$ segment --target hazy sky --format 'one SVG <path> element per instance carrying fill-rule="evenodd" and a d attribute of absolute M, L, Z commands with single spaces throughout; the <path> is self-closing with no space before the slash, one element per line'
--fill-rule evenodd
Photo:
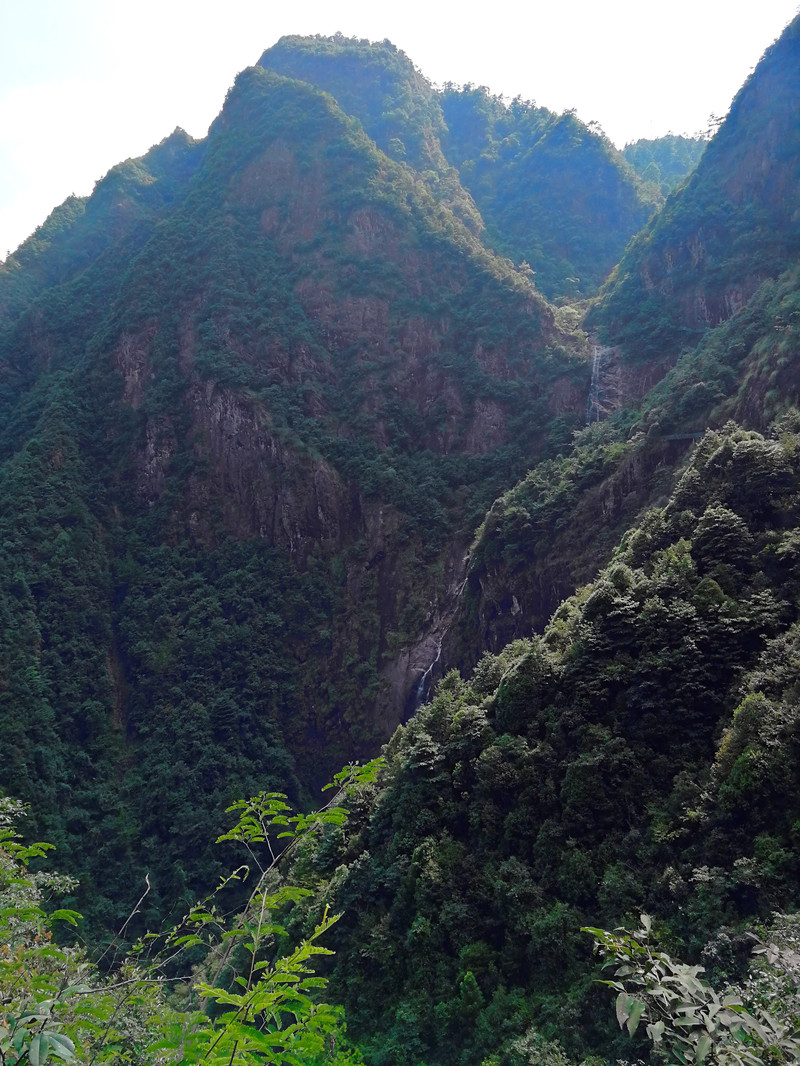
<path fill-rule="evenodd" d="M 141 154 L 179 125 L 197 137 L 205 134 L 237 72 L 254 61 L 283 34 L 341 33 L 377 40 L 389 37 L 432 81 L 474 82 L 511 97 L 518 94 L 557 111 L 574 107 L 583 120 L 597 120 L 616 144 L 673 131 L 691 133 L 706 127 L 710 113 L 722 114 L 763 51 L 797 12 L 799 0 L 763 0 L 734 6 L 727 0 L 558 0 L 471 4 L 446 0 L 396 0 L 392 3 L 361 0 L 280 0 L 39 0 L 0 0 L 0 258 L 14 248 L 70 193 L 85 194 L 114 163 Z"/>

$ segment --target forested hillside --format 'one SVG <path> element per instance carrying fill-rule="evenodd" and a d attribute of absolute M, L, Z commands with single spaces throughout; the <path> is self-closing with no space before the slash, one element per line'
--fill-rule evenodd
<path fill-rule="evenodd" d="M 795 414 L 767 437 L 732 426 L 705 435 L 664 507 L 650 510 L 628 531 L 599 577 L 560 605 L 541 636 L 511 642 L 497 656 L 486 654 L 468 679 L 449 672 L 433 700 L 393 737 L 380 790 L 345 835 L 332 834 L 311 865 L 318 878 L 313 915 L 324 901 L 345 912 L 331 939 L 338 952 L 332 985 L 345 1003 L 350 1026 L 376 1063 L 476 1063 L 530 1027 L 557 1038 L 575 1055 L 614 1048 L 607 999 L 591 981 L 591 943 L 579 931 L 583 924 L 614 926 L 645 911 L 657 917 L 664 937 L 712 960 L 723 977 L 736 961 L 714 937 L 746 918 L 800 906 L 797 830 L 800 808 L 798 687 L 798 627 L 800 595 L 800 424 Z"/>
<path fill-rule="evenodd" d="M 482 213 L 490 239 L 498 249 L 518 262 L 525 262 L 535 273 L 537 286 L 552 300 L 594 295 L 620 257 L 626 245 L 662 201 L 659 188 L 642 182 L 599 128 L 590 128 L 570 112 L 559 115 L 517 98 L 509 104 L 489 94 L 484 88 L 446 86 L 441 100 L 447 127 L 445 151 Z"/>
<path fill-rule="evenodd" d="M 741 310 L 765 278 L 774 278 L 790 266 L 800 253 L 798 230 L 798 163 L 800 144 L 797 116 L 800 75 L 798 67 L 800 24 L 796 18 L 767 53 L 735 98 L 727 116 L 707 148 L 688 183 L 632 242 L 609 282 L 607 294 L 588 319 L 608 342 L 621 345 L 630 359 L 674 358 L 685 348 L 694 346 L 702 332 Z"/>
<path fill-rule="evenodd" d="M 586 319 L 609 344 L 593 341 L 594 374 L 587 410 L 588 422 L 567 454 L 540 464 L 495 502 L 478 530 L 456 618 L 447 635 L 443 661 L 469 670 L 485 649 L 496 651 L 531 627 L 540 630 L 562 599 L 591 579 L 644 506 L 665 500 L 689 451 L 708 426 L 720 428 L 730 419 L 761 431 L 800 399 L 800 214 L 800 153 L 795 143 L 800 96 L 796 73 L 800 44 L 796 19 L 766 55 L 732 105 L 730 114 L 706 150 L 696 172 L 634 240 Z M 697 309 L 713 287 L 726 286 L 735 297 L 716 306 L 715 317 L 685 317 L 688 305 Z M 762 274 L 751 273 L 747 291 L 734 280 L 737 270 L 752 270 L 761 261 Z M 747 170 L 751 183 L 736 203 L 727 198 Z M 682 323 L 666 331 L 665 314 Z M 690 264 L 683 255 L 691 246 L 698 252 Z M 720 225 L 722 211 L 738 231 Z M 713 238 L 715 251 L 699 253 Z M 659 284 L 653 280 L 660 269 L 667 270 Z"/>
<path fill-rule="evenodd" d="M 235 839 L 270 870 L 261 891 L 297 883 L 236 926 L 237 949 L 212 945 L 230 916 L 200 908 L 185 951 L 223 1004 L 252 937 L 249 978 L 311 935 L 337 951 L 323 966 L 332 1002 L 344 1005 L 350 1043 L 326 1007 L 304 1062 L 393 1066 L 554 1066 L 645 1058 L 649 1042 L 619 1034 L 584 926 L 612 928 L 650 913 L 663 947 L 707 968 L 718 988 L 744 980 L 749 927 L 800 907 L 798 697 L 800 689 L 800 16 L 765 55 L 690 174 L 704 143 L 671 136 L 616 151 L 598 128 L 472 87 L 436 89 L 393 44 L 334 38 L 284 38 L 238 77 L 203 142 L 177 131 L 143 157 L 116 166 L 86 199 L 69 198 L 0 268 L 0 791 L 30 804 L 27 836 L 58 845 L 57 866 L 80 880 L 65 896 L 86 914 L 80 934 L 96 947 L 125 925 L 123 941 L 180 915 L 232 868 Z M 202 1002 L 173 964 L 158 962 L 157 991 L 102 1016 L 139 1034 L 129 1062 L 191 1061 L 189 1031 L 216 1047 L 218 1018 L 193 1013 Z M 386 766 L 345 791 L 351 814 L 292 821 L 266 795 L 218 848 L 232 802 L 277 791 L 305 811 L 343 762 L 374 757 L 385 743 Z M 41 854 L 16 850 L 0 804 L 0 933 L 15 926 L 14 884 L 39 903 L 42 887 L 13 871 Z M 22 987 L 16 949 L 38 952 L 33 908 L 0 971 Z M 263 809 L 299 835 L 280 876 L 271 866 L 278 839 Z M 232 1028 L 223 1062 L 248 1061 Z M 237 876 L 226 886 L 228 910 L 245 899 Z M 247 1048 L 268 1047 L 254 1017 Z M 119 943 L 101 959 L 113 979 Z"/>
<path fill-rule="evenodd" d="M 102 217 L 111 177 L 55 235 L 53 219 L 2 273 L 10 304 L 54 262 L 64 280 L 4 316 L 4 570 L 15 593 L 6 600 L 4 723 L 16 747 L 3 775 L 3 786 L 34 802 L 43 832 L 64 845 L 96 915 L 112 925 L 136 890 L 131 870 L 154 870 L 153 915 L 185 892 L 197 892 L 217 868 L 208 845 L 226 802 L 268 783 L 301 798 L 350 756 L 374 749 L 415 706 L 418 684 L 436 654 L 424 625 L 461 574 L 471 531 L 494 496 L 540 455 L 555 452 L 582 418 L 586 372 L 585 341 L 564 329 L 526 277 L 489 250 L 409 167 L 390 160 L 332 98 L 311 85 L 256 66 L 241 74 L 205 144 L 185 147 L 195 167 L 164 174 L 158 210 L 138 211 L 141 189 L 159 188 L 146 160 L 127 164 L 118 207 L 133 220 L 118 242 L 86 248 L 85 220 Z M 179 853 L 163 846 L 174 835 Z"/>
<path fill-rule="evenodd" d="M 701 137 L 690 137 L 679 135 L 670 134 L 654 139 L 641 139 L 626 145 L 623 151 L 623 155 L 645 182 L 656 184 L 665 197 L 690 175 L 697 165 L 705 149 L 707 141 Z"/>
<path fill-rule="evenodd" d="M 519 99 L 508 104 L 481 88 L 447 86 L 438 93 L 403 53 L 387 42 L 377 45 L 338 38 L 284 38 L 260 57 L 260 66 L 315 84 L 332 94 L 346 111 L 355 116 L 386 154 L 415 168 L 435 198 L 446 201 L 471 228 L 482 233 L 496 250 L 534 271 L 537 287 L 549 298 L 594 294 L 619 258 L 627 242 L 662 201 L 658 186 L 642 184 L 599 129 L 589 128 L 571 112 L 560 116 Z"/>

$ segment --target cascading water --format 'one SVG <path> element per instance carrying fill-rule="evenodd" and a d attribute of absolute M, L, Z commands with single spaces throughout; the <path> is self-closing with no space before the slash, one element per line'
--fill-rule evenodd
<path fill-rule="evenodd" d="M 455 605 L 450 612 L 449 620 L 438 638 L 436 654 L 428 668 L 422 674 L 417 685 L 414 709 L 416 711 L 423 703 L 428 693 L 431 675 L 441 658 L 444 641 L 450 628 L 455 612 Z M 467 584 L 466 576 L 455 592 L 453 604 L 457 604 Z"/>
<path fill-rule="evenodd" d="M 592 348 L 592 371 L 590 387 L 587 401 L 586 416 L 587 424 L 600 421 L 602 416 L 602 376 L 605 358 L 610 349 L 595 343 Z"/>
<path fill-rule="evenodd" d="M 441 658 L 443 642 L 447 631 L 445 630 L 439 638 L 437 646 L 437 653 L 430 665 L 421 676 L 420 680 L 417 687 L 416 698 L 416 708 L 422 705 L 424 701 L 430 676 Z"/>

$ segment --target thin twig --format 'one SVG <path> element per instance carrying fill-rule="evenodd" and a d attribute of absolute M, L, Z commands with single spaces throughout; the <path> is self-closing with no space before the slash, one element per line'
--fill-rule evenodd
<path fill-rule="evenodd" d="M 138 913 L 139 907 L 151 890 L 148 871 L 145 876 L 146 888 L 144 892 L 128 916 L 120 929 L 106 949 L 97 961 L 98 968 L 113 947 L 115 950 L 115 960 L 116 958 L 116 952 L 119 946 L 119 940 L 133 917 Z"/>

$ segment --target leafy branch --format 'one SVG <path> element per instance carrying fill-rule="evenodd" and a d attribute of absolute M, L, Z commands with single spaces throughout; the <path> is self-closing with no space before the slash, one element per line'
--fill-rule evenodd
<path fill-rule="evenodd" d="M 41 886 L 66 887 L 58 877 L 29 873 L 28 862 L 45 855 L 50 845 L 21 843 L 12 823 L 24 812 L 22 805 L 0 798 L 0 1066 L 42 1065 L 57 1058 L 66 1063 L 127 1063 L 131 1066 L 154 1066 L 174 1062 L 212 1066 L 243 1066 L 254 1061 L 279 1064 L 345 1064 L 361 1062 L 359 1054 L 344 1047 L 341 1011 L 317 999 L 328 982 L 313 971 L 317 957 L 333 953 L 318 942 L 340 917 L 326 910 L 312 933 L 287 952 L 282 946 L 289 934 L 273 917 L 307 895 L 309 890 L 278 882 L 277 867 L 292 851 L 326 826 L 343 826 L 348 812 L 340 803 L 376 778 L 382 762 L 378 759 L 364 766 L 346 767 L 333 781 L 334 794 L 321 810 L 308 814 L 294 813 L 282 794 L 268 793 L 234 804 L 228 811 L 238 813 L 238 823 L 219 840 L 239 842 L 250 851 L 264 844 L 272 861 L 258 865 L 261 874 L 242 912 L 231 917 L 218 909 L 214 898 L 220 890 L 250 874 L 244 866 L 225 877 L 215 893 L 192 908 L 180 926 L 164 937 L 147 935 L 115 972 L 105 979 L 80 949 L 56 946 L 51 929 L 58 920 L 75 925 L 81 916 L 69 910 L 46 911 Z M 189 959 L 201 946 L 207 957 L 193 978 L 173 976 L 179 959 Z M 196 997 L 211 1010 L 191 1009 Z M 183 994 L 184 1008 L 175 1005 Z M 238 966 L 228 965 L 235 954 Z"/>
<path fill-rule="evenodd" d="M 616 1014 L 619 1025 L 633 1037 L 643 1022 L 658 1057 L 674 1059 L 683 1066 L 710 1064 L 717 1066 L 761 1066 L 800 1062 L 800 1042 L 796 1019 L 782 1017 L 780 1012 L 755 1004 L 748 1008 L 737 993 L 720 994 L 702 978 L 703 968 L 680 963 L 650 944 L 652 924 L 648 915 L 641 915 L 641 927 L 633 933 L 620 928 L 611 932 L 594 928 L 582 929 L 594 938 L 596 950 L 605 957 L 604 967 L 615 967 L 614 980 L 602 982 L 616 991 Z"/>

